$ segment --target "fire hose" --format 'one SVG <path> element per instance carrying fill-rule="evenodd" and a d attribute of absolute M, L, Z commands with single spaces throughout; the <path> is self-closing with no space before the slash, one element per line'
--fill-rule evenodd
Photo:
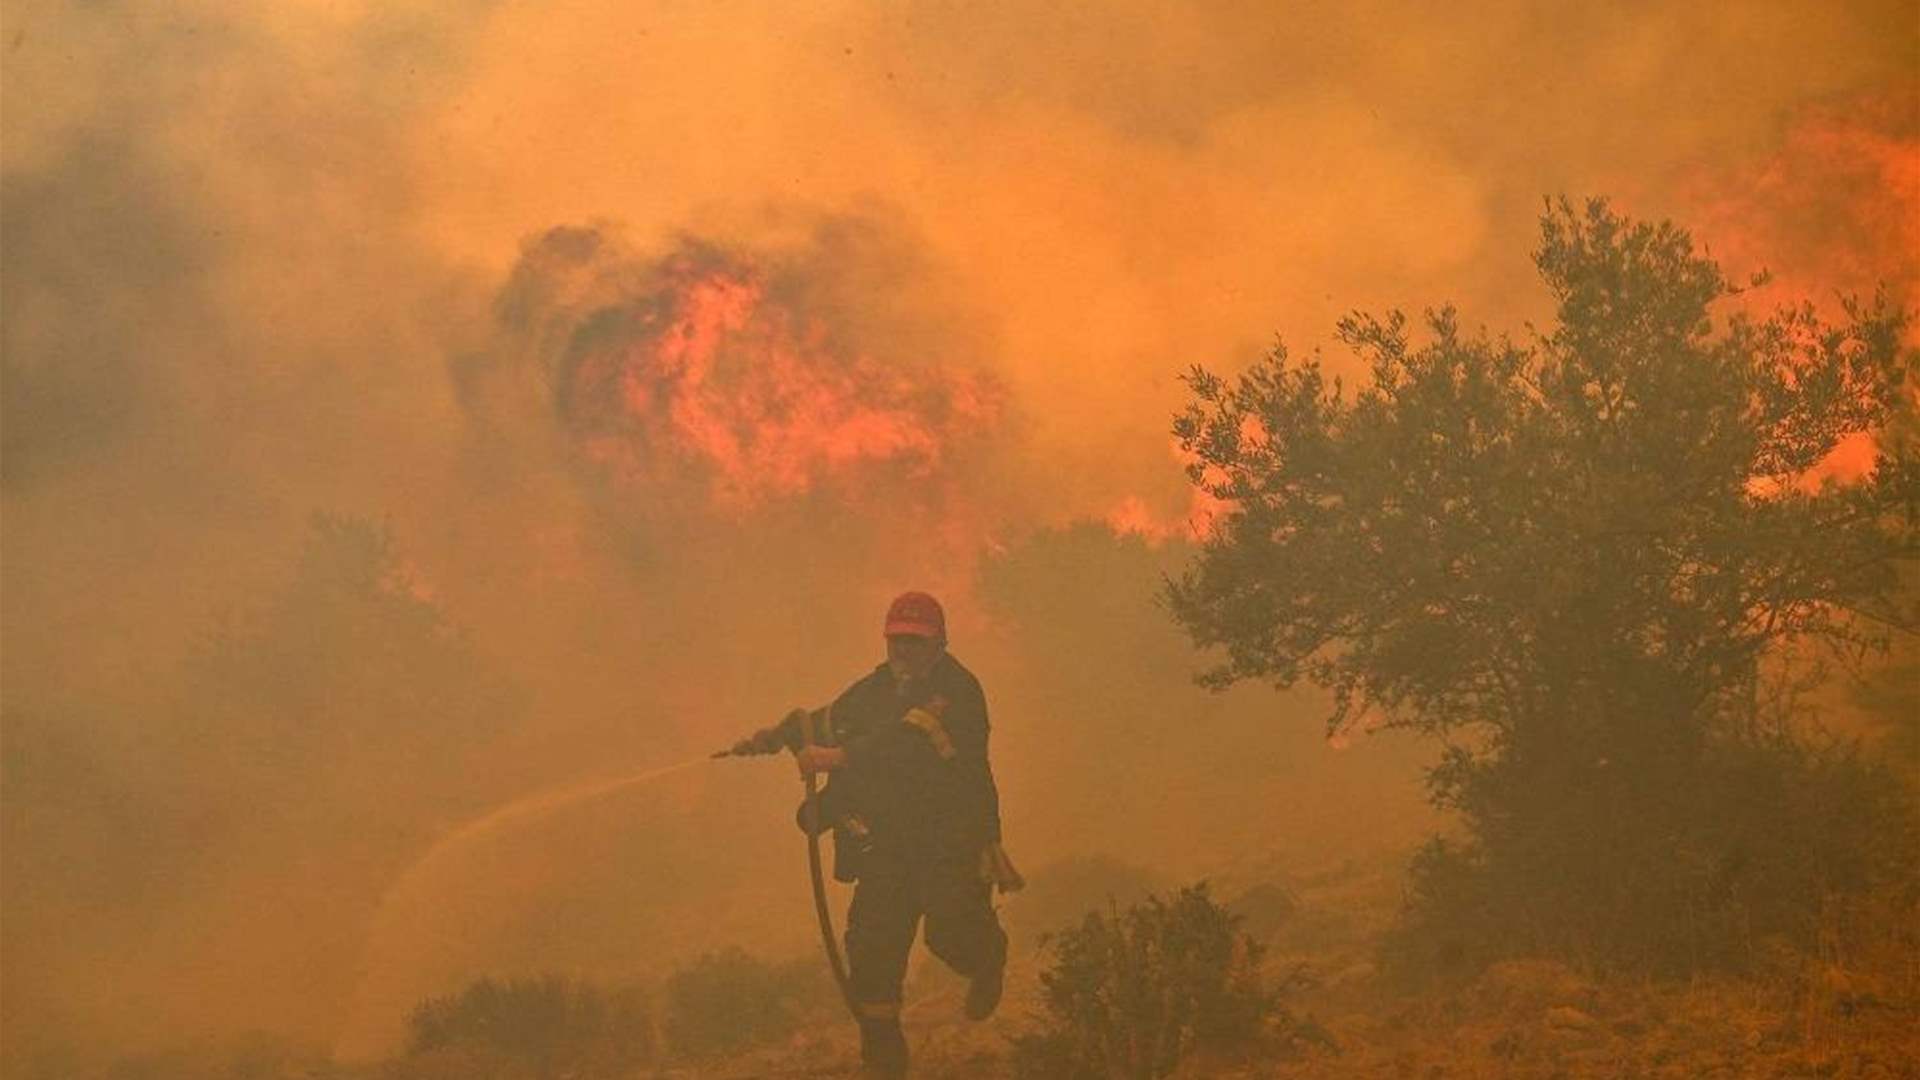
<path fill-rule="evenodd" d="M 805 803 L 803 811 L 811 889 L 823 946 L 843 1001 L 852 1017 L 858 1022 L 860 1014 L 831 915 L 820 849 L 820 822 L 818 781 L 815 773 L 804 772 Z M 769 729 L 752 738 L 713 754 L 714 758 L 751 755 L 777 752 L 781 745 L 769 735 L 778 729 Z M 816 745 L 813 712 L 799 712 L 801 751 Z M 830 706 L 827 724 L 831 731 Z"/>
<path fill-rule="evenodd" d="M 808 860 L 812 893 L 823 944 L 836 982 L 850 1014 L 857 1021 L 861 1015 L 854 995 L 847 968 L 833 924 L 829 907 L 820 852 L 820 819 L 817 775 L 809 771 L 802 774 L 806 797 L 805 811 Z M 813 714 L 808 712 L 801 724 L 803 750 L 814 745 Z M 827 724 L 831 731 L 831 709 L 829 705 Z"/>

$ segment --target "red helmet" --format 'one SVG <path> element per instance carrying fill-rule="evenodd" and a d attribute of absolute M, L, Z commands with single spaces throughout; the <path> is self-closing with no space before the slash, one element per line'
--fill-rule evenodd
<path fill-rule="evenodd" d="M 924 592 L 910 591 L 897 596 L 889 606 L 886 616 L 884 633 L 888 636 L 903 635 L 934 638 L 943 641 L 946 637 L 944 610 L 935 598 Z"/>

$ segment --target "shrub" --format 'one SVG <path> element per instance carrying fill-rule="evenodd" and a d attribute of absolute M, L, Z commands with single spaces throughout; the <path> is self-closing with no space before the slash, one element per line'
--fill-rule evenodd
<path fill-rule="evenodd" d="M 807 959 L 777 964 L 758 959 L 735 947 L 706 955 L 671 975 L 666 985 L 663 1025 L 668 1043 L 676 1054 L 693 1057 L 718 1055 L 777 1040 L 793 1032 L 814 1001 L 832 1000 L 830 991 L 822 986 L 817 965 Z"/>
<path fill-rule="evenodd" d="M 1170 901 L 1155 895 L 1122 911 L 1110 902 L 1107 913 L 1089 912 L 1079 926 L 1047 937 L 1042 944 L 1052 963 L 1042 974 L 1044 1027 L 1014 1039 L 1014 1064 L 1021 1077 L 1099 1080 L 1165 1077 L 1189 1054 L 1241 1056 L 1301 1041 L 1314 1029 L 1293 1019 L 1281 1002 L 1286 985 L 1269 985 L 1262 973 L 1263 947 L 1239 929 L 1239 919 L 1214 901 L 1203 883 L 1180 890 Z"/>
<path fill-rule="evenodd" d="M 1415 979 L 1476 970 L 1488 962 L 1521 955 L 1556 955 L 1593 971 L 1630 970 L 1663 974 L 1752 968 L 1771 942 L 1811 948 L 1832 902 L 1912 885 L 1917 863 L 1913 814 L 1907 794 L 1889 768 L 1844 743 L 1777 730 L 1723 733 L 1686 758 L 1585 781 L 1503 794 L 1498 818 L 1468 806 L 1469 843 L 1432 842 L 1413 861 L 1413 887 L 1403 923 L 1385 943 L 1387 969 Z"/>
<path fill-rule="evenodd" d="M 423 1001 L 410 1015 L 408 1061 L 402 1063 L 402 1075 L 451 1075 L 470 1068 L 474 1075 L 589 1078 L 622 1076 L 654 1054 L 652 1026 L 645 994 L 637 986 L 606 991 L 590 983 L 551 976 L 519 979 L 479 979 L 457 994 Z"/>
<path fill-rule="evenodd" d="M 102 1067 L 85 1066 L 78 1060 L 50 1061 L 39 1067 L 30 1066 L 18 1074 L 38 1080 L 78 1080 L 83 1077 L 95 1080 L 294 1080 L 324 1080 L 342 1075 L 327 1060 L 323 1049 L 300 1046 L 274 1034 L 252 1032 L 229 1038 L 197 1039 L 171 1049 L 124 1057 Z M 14 1072 L 0 1067 L 0 1075 L 15 1076 Z"/>

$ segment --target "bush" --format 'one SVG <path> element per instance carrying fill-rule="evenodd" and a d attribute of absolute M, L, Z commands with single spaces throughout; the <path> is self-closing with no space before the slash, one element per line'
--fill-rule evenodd
<path fill-rule="evenodd" d="M 830 990 L 823 986 L 817 964 L 805 959 L 777 965 L 758 959 L 735 947 L 706 955 L 669 977 L 665 991 L 664 1029 L 667 1040 L 675 1054 L 693 1057 L 713 1056 L 780 1039 L 792 1033 L 814 1002 L 835 1000 Z"/>
<path fill-rule="evenodd" d="M 1404 922 L 1386 942 L 1387 969 L 1415 978 L 1471 972 L 1490 962 L 1525 955 L 1557 956 L 1595 972 L 1628 970 L 1660 974 L 1751 969 L 1774 944 L 1811 948 L 1822 930 L 1824 914 L 1839 899 L 1912 886 L 1916 877 L 1915 819 L 1906 792 L 1889 768 L 1844 743 L 1778 730 L 1720 734 L 1683 758 L 1571 783 L 1501 792 L 1501 815 L 1465 806 L 1474 841 L 1462 844 L 1434 840 L 1414 859 L 1412 891 Z"/>
<path fill-rule="evenodd" d="M 409 1021 L 408 1060 L 401 1063 L 401 1075 L 482 1075 L 539 1078 L 567 1076 L 579 1079 L 622 1076 L 654 1057 L 653 1032 L 645 994 L 637 986 L 607 991 L 586 982 L 548 976 L 537 978 L 476 981 L 454 996 L 429 999 L 414 1009 Z"/>
<path fill-rule="evenodd" d="M 1045 1027 L 1014 1039 L 1014 1066 L 1021 1077 L 1098 1080 L 1166 1077 L 1189 1054 L 1245 1056 L 1301 1041 L 1314 1029 L 1295 1020 L 1281 1004 L 1286 985 L 1268 985 L 1262 974 L 1263 947 L 1239 929 L 1239 919 L 1214 901 L 1203 883 L 1183 889 L 1169 901 L 1155 895 L 1122 911 L 1111 902 L 1107 913 L 1089 912 L 1078 927 L 1046 937 L 1042 945 L 1053 961 L 1042 977 Z"/>
<path fill-rule="evenodd" d="M 230 1038 L 196 1040 L 172 1049 L 124 1057 L 102 1067 L 91 1067 L 74 1060 L 47 1063 L 42 1067 L 24 1069 L 19 1075 L 47 1080 L 78 1080 L 82 1077 L 103 1080 L 319 1080 L 342 1075 L 320 1048 L 302 1047 L 274 1034 L 254 1032 Z M 0 1075 L 13 1076 L 13 1072 L 0 1068 Z"/>

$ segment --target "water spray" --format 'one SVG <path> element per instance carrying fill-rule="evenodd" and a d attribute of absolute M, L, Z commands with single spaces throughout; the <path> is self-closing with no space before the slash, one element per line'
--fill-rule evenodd
<path fill-rule="evenodd" d="M 394 880 L 381 899 L 372 921 L 367 952 L 370 957 L 381 954 L 385 940 L 396 935 L 406 913 L 443 865 L 488 839 L 509 830 L 523 828 L 558 813 L 687 770 L 711 759 L 703 756 L 615 778 L 579 781 L 523 796 L 467 822 L 448 832 Z M 377 980 L 363 974 L 347 1026 L 334 1048 L 337 1057 L 368 1057 L 379 1040 L 372 1031 L 380 1026 L 379 1002 L 373 997 Z"/>
<path fill-rule="evenodd" d="M 686 770 L 712 760 L 734 757 L 770 756 L 788 750 L 797 751 L 821 743 L 816 731 L 830 731 L 825 710 L 815 713 L 796 709 L 783 723 L 758 731 L 721 751 L 615 778 L 581 781 L 523 796 L 452 829 L 398 876 L 380 900 L 370 931 L 368 955 L 380 955 L 384 939 L 394 936 L 404 917 L 443 865 L 492 837 L 535 824 L 553 815 Z M 822 939 L 834 977 L 850 1010 L 855 1007 L 848 972 L 832 924 L 819 845 L 819 789 L 815 775 L 804 775 L 809 873 Z M 374 978 L 363 976 L 347 1028 L 335 1048 L 337 1057 L 366 1056 L 379 1040 L 371 1033 L 382 1021 Z"/>

